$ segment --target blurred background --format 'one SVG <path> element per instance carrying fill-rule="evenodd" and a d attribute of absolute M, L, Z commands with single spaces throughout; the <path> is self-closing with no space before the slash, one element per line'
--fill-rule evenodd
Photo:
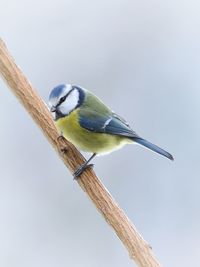
<path fill-rule="evenodd" d="M 112 154 L 94 159 L 96 173 L 151 246 L 163 266 L 197 267 L 200 263 L 200 166 L 199 159 L 200 141 L 199 137 L 200 91 L 199 69 L 200 59 L 200 5 L 198 0 L 166 0 L 162 1 L 154 0 L 109 0 L 94 1 L 84 0 L 30 1 L 0 0 L 0 34 L 20 67 L 46 102 L 51 88 L 61 83 L 71 83 L 90 89 L 115 111 L 126 119 L 137 133 L 172 153 L 176 162 L 171 162 L 164 158 L 138 146 L 128 146 Z M 99 214 L 85 194 L 79 187 L 28 114 L 10 92 L 4 82 L 0 79 L 0 120 L 1 124 L 0 131 L 0 267 L 56 267 L 70 266 L 75 267 L 130 267 L 134 265 L 129 258 L 127 252 L 114 233 Z"/>

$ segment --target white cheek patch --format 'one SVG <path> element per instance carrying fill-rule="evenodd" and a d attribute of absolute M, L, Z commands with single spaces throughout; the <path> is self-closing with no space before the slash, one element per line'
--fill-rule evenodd
<path fill-rule="evenodd" d="M 78 103 L 79 99 L 79 94 L 78 90 L 74 89 L 69 95 L 66 99 L 59 107 L 60 112 L 65 115 L 68 115 L 71 111 L 75 109 Z"/>

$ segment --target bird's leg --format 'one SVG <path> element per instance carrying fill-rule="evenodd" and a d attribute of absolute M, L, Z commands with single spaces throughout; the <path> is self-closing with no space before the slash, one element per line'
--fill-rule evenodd
<path fill-rule="evenodd" d="M 95 165 L 91 164 L 87 164 L 96 156 L 96 153 L 94 153 L 88 160 L 75 171 L 73 175 L 74 177 L 74 179 L 77 179 L 88 167 L 92 167 Z"/>

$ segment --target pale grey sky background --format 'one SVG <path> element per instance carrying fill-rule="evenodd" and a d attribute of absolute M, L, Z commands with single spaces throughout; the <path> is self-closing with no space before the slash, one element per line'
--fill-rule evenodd
<path fill-rule="evenodd" d="M 173 163 L 162 157 L 136 146 L 129 146 L 108 156 L 95 158 L 95 170 L 108 189 L 153 248 L 163 266 L 178 267 L 200 267 L 200 166 L 199 161 L 200 141 L 199 137 L 200 91 L 199 69 L 200 59 L 200 1 L 190 0 L 181 1 L 135 0 L 109 0 L 93 1 L 82 0 L 32 1 L 0 0 L 0 36 L 5 40 L 17 63 L 46 102 L 50 91 L 56 85 L 64 82 L 80 85 L 92 91 L 114 110 L 126 119 L 137 133 L 171 152 L 176 159 Z M 126 251 L 118 239 L 101 217 L 73 179 L 39 130 L 3 82 L 0 79 L 0 124 L 0 266 L 5 267 L 91 267 L 133 267 Z"/>

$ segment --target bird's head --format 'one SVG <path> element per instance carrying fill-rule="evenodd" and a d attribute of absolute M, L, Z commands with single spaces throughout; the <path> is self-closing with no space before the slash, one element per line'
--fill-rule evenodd
<path fill-rule="evenodd" d="M 79 87 L 70 85 L 71 84 L 63 84 L 55 87 L 51 92 L 49 97 L 49 101 L 50 111 L 55 114 L 55 118 L 56 120 L 60 118 L 68 115 L 82 104 L 84 100 L 85 94 L 83 89 Z"/>

